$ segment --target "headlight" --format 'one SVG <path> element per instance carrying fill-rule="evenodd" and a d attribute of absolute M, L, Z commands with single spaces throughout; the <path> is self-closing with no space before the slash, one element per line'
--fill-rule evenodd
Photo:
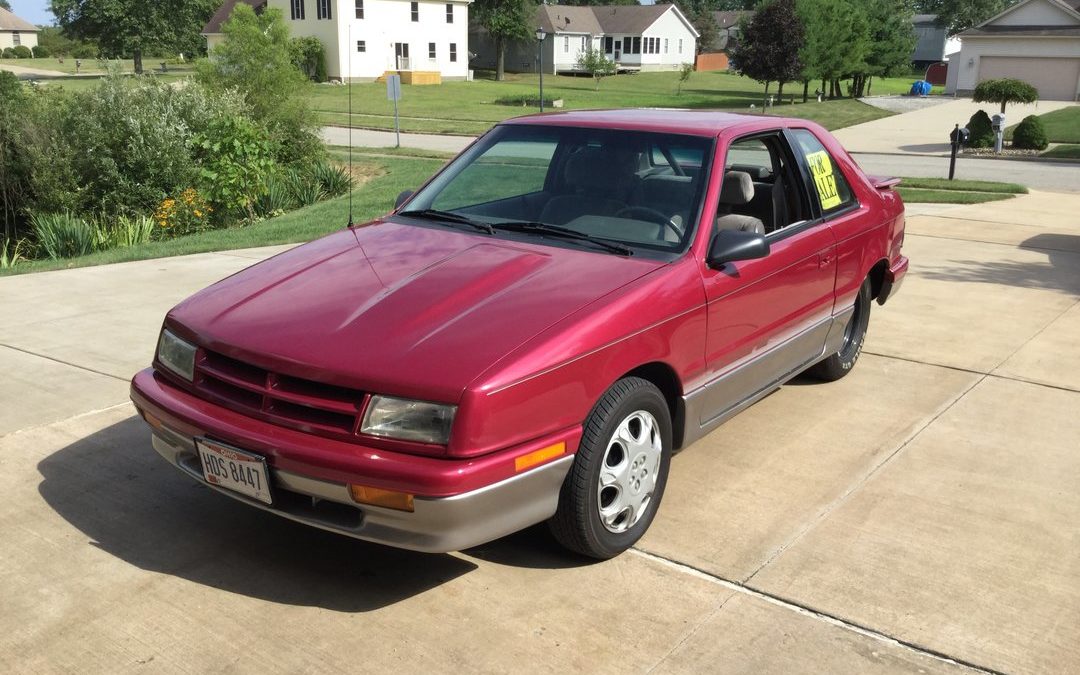
<path fill-rule="evenodd" d="M 158 361 L 172 372 L 189 381 L 193 380 L 196 346 L 178 337 L 166 328 L 161 334 L 157 351 Z"/>
<path fill-rule="evenodd" d="M 443 445 L 447 444 L 456 410 L 456 406 L 375 395 L 371 397 L 361 427 L 361 433 L 390 438 Z"/>

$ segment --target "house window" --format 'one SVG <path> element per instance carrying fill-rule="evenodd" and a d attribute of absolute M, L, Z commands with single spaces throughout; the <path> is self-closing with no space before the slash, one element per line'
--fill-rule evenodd
<path fill-rule="evenodd" d="M 355 0 L 355 19 L 364 19 L 364 0 Z"/>
<path fill-rule="evenodd" d="M 446 12 L 446 23 L 450 24 L 454 23 L 453 4 L 449 3 L 445 4 Z"/>
<path fill-rule="evenodd" d="M 436 43 L 432 42 L 428 42 L 428 52 L 430 60 L 436 60 Z"/>
<path fill-rule="evenodd" d="M 357 53 L 366 53 L 366 41 L 362 40 L 357 40 Z"/>
<path fill-rule="evenodd" d="M 636 54 L 641 54 L 641 37 L 635 37 L 632 41 L 632 46 L 631 53 Z"/>
<path fill-rule="evenodd" d="M 609 54 L 613 53 L 613 47 L 614 39 L 611 37 L 604 37 L 603 40 L 604 49 L 604 53 Z"/>
<path fill-rule="evenodd" d="M 331 0 L 316 0 L 317 4 L 317 19 L 332 19 L 331 8 Z"/>
<path fill-rule="evenodd" d="M 586 35 L 581 37 L 580 49 L 581 51 L 585 51 L 587 47 L 587 39 Z"/>
<path fill-rule="evenodd" d="M 419 2 L 411 2 L 411 22 L 419 22 Z"/>
<path fill-rule="evenodd" d="M 21 46 L 21 34 L 17 31 L 12 32 L 13 46 Z"/>
<path fill-rule="evenodd" d="M 290 6 L 291 8 L 291 20 L 305 20 L 305 0 L 291 0 Z"/>
<path fill-rule="evenodd" d="M 663 46 L 664 54 L 667 54 L 669 49 L 669 41 L 666 37 L 663 42 L 664 48 Z"/>
<path fill-rule="evenodd" d="M 683 53 L 683 39 L 680 38 L 678 41 L 678 53 L 681 54 Z"/>
<path fill-rule="evenodd" d="M 457 43 L 449 43 L 449 58 L 450 62 L 457 62 Z"/>
<path fill-rule="evenodd" d="M 569 51 L 569 38 L 568 36 L 564 36 L 564 53 L 568 53 Z"/>

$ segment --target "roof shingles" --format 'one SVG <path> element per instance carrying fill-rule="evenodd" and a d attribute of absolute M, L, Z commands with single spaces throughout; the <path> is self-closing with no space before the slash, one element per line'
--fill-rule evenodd
<path fill-rule="evenodd" d="M 38 28 L 32 24 L 15 15 L 10 11 L 0 7 L 0 30 L 7 31 L 13 31 L 38 32 Z"/>

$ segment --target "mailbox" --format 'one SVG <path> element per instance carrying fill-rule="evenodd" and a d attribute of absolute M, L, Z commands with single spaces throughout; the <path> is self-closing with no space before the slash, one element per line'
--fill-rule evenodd
<path fill-rule="evenodd" d="M 994 114 L 991 118 L 992 129 L 996 133 L 1004 131 L 1005 127 L 1006 119 L 1005 114 L 1000 113 Z"/>
<path fill-rule="evenodd" d="M 952 131 L 950 133 L 950 142 L 954 144 L 962 146 L 968 144 L 970 137 L 970 132 L 968 128 L 964 127 L 957 127 Z"/>

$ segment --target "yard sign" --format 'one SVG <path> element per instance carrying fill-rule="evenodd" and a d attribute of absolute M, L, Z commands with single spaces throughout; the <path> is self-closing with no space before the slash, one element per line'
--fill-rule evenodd
<path fill-rule="evenodd" d="M 826 151 L 819 151 L 805 155 L 812 173 L 820 201 L 822 210 L 826 211 L 839 205 L 841 201 L 836 188 L 836 182 L 830 157 Z"/>

